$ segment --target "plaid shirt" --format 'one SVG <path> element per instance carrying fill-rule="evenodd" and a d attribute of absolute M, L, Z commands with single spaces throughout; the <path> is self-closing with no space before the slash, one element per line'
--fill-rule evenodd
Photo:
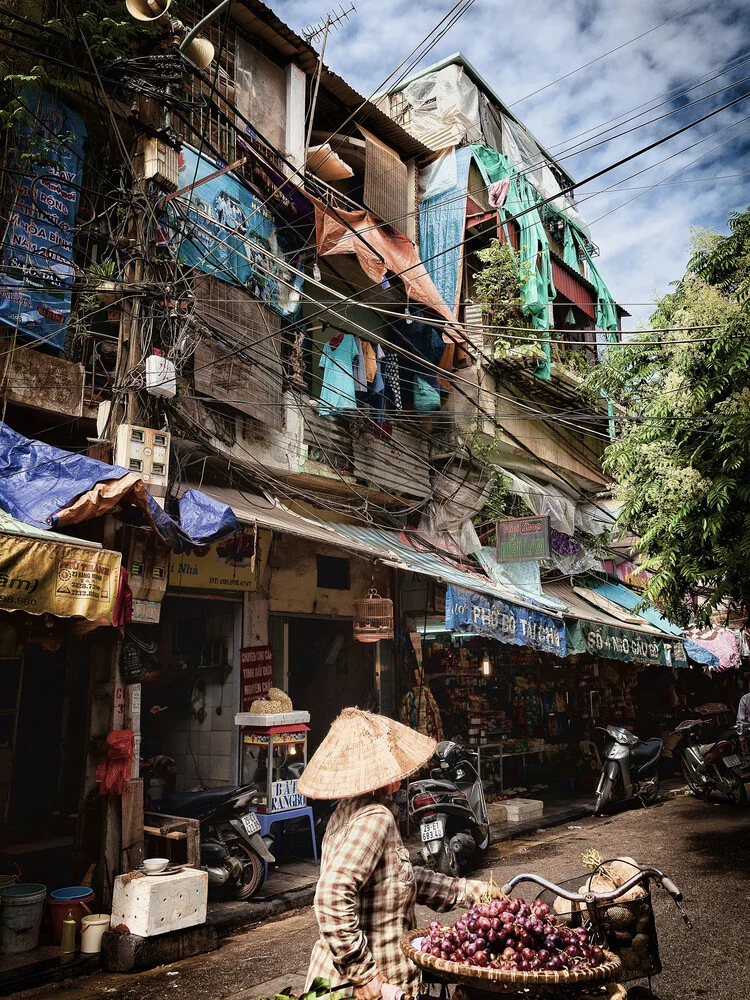
<path fill-rule="evenodd" d="M 333 987 L 349 984 L 360 986 L 366 984 L 379 972 L 390 983 L 407 990 L 418 978 L 418 969 L 402 954 L 399 944 L 402 934 L 415 926 L 415 906 L 417 902 L 439 911 L 446 911 L 457 905 L 471 905 L 486 886 L 481 882 L 449 877 L 420 868 L 413 869 L 390 804 L 377 794 L 341 801 L 331 818 L 323 841 L 320 877 L 317 886 L 314 905 L 321 936 L 313 948 L 307 980 L 307 989 L 317 975 L 330 980 Z"/>

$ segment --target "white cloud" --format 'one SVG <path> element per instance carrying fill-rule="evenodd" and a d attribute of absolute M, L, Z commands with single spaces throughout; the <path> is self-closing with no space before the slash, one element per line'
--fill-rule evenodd
<path fill-rule="evenodd" d="M 475 4 L 422 61 L 422 67 L 460 50 L 543 144 L 562 156 L 571 137 L 645 102 L 660 102 L 664 93 L 720 71 L 729 60 L 750 49 L 750 23 L 743 0 L 713 0 L 526 100 L 526 95 L 652 27 L 696 5 L 687 0 L 563 0 L 554 6 L 546 0 L 510 4 L 505 0 L 476 0 Z M 633 191 L 586 196 L 666 158 L 672 157 L 622 186 L 655 184 L 700 155 L 701 159 L 673 179 L 706 178 L 700 182 L 656 187 L 593 226 L 593 238 L 601 249 L 600 268 L 617 299 L 634 315 L 631 324 L 647 319 L 655 292 L 662 293 L 684 272 L 691 226 L 711 226 L 724 231 L 729 211 L 745 209 L 750 201 L 750 176 L 713 182 L 713 175 L 738 173 L 747 168 L 750 145 L 750 119 L 685 152 L 678 152 L 750 114 L 750 99 L 578 191 L 584 217 L 592 221 L 640 193 Z M 451 6 L 449 0 L 359 0 L 357 13 L 330 37 L 325 62 L 369 97 Z M 750 82 L 562 162 L 575 177 L 584 177 L 749 90 Z M 298 31 L 325 12 L 314 0 L 276 0 L 275 9 Z M 681 105 L 750 75 L 750 61 L 678 100 Z M 674 102 L 645 116 L 650 119 L 678 107 Z M 643 125 L 643 118 L 624 126 Z"/>

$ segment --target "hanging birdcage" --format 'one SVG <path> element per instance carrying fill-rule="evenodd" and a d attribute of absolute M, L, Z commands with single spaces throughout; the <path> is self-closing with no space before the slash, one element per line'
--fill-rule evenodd
<path fill-rule="evenodd" d="M 353 602 L 354 606 L 353 638 L 361 642 L 373 642 L 394 637 L 393 602 L 387 598 L 381 598 L 375 588 L 371 588 L 365 598 Z"/>

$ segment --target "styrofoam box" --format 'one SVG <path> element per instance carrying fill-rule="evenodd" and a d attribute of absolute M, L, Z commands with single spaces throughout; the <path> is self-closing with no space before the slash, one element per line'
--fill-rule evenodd
<path fill-rule="evenodd" d="M 287 713 L 266 714 L 237 713 L 235 716 L 235 725 L 240 726 L 269 727 L 273 726 L 290 725 L 298 723 L 308 723 L 310 720 L 310 713 L 306 711 L 295 711 Z"/>
<path fill-rule="evenodd" d="M 205 923 L 207 910 L 208 872 L 186 869 L 181 872 L 170 875 L 133 877 L 132 875 L 118 876 L 115 880 L 112 905 L 111 926 L 125 925 L 132 934 L 144 937 L 155 936 Z"/>
<path fill-rule="evenodd" d="M 515 798 L 504 801 L 508 822 L 522 822 L 538 818 L 543 815 L 543 802 L 540 800 L 534 800 Z"/>

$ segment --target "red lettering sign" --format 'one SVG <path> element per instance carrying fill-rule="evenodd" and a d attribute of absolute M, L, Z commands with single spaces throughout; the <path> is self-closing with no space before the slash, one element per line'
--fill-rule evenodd
<path fill-rule="evenodd" d="M 269 690 L 273 686 L 274 676 L 273 652 L 271 646 L 254 646 L 241 649 L 242 707 L 242 712 L 249 712 L 253 701 L 265 697 Z"/>

